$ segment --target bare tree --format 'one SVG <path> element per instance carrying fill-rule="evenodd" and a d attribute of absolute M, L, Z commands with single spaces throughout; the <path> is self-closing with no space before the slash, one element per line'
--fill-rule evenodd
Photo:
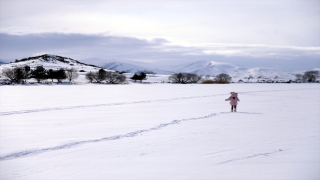
<path fill-rule="evenodd" d="M 61 83 L 63 79 L 66 79 L 67 77 L 64 69 L 62 68 L 58 69 L 60 70 L 55 70 L 49 69 L 47 72 L 47 77 L 52 80 L 53 83 L 53 79 L 56 79 L 58 83 Z"/>
<path fill-rule="evenodd" d="M 79 75 L 77 69 L 73 68 L 72 68 L 65 70 L 67 78 L 69 81 L 70 82 L 75 79 L 78 78 Z"/>
<path fill-rule="evenodd" d="M 47 73 L 46 69 L 42 66 L 38 66 L 33 70 L 31 72 L 32 76 L 31 77 L 35 79 L 37 79 L 35 80 L 39 83 L 42 81 L 47 79 Z"/>
<path fill-rule="evenodd" d="M 174 75 L 169 76 L 169 80 L 173 82 L 174 83 L 180 83 L 184 84 L 189 83 L 196 83 L 201 80 L 201 77 L 195 74 L 191 74 L 175 73 L 177 74 L 172 74 Z"/>
<path fill-rule="evenodd" d="M 67 78 L 66 71 L 62 68 L 58 69 L 60 70 L 55 71 L 56 75 L 55 78 L 57 79 L 58 83 L 61 83 L 63 79 L 66 79 Z"/>
<path fill-rule="evenodd" d="M 95 74 L 90 71 L 91 72 L 86 73 L 85 75 L 85 79 L 87 79 L 91 84 L 95 79 Z"/>
<path fill-rule="evenodd" d="M 303 79 L 303 75 L 301 74 L 297 74 L 295 75 L 296 77 L 296 81 L 300 83 L 301 83 Z"/>
<path fill-rule="evenodd" d="M 196 74 L 189 74 L 185 75 L 187 76 L 187 82 L 190 83 L 196 83 L 201 80 L 201 77 Z"/>
<path fill-rule="evenodd" d="M 47 72 L 47 74 L 48 78 L 52 80 L 52 84 L 53 83 L 53 79 L 55 79 L 55 71 L 51 69 L 50 68 Z"/>
<path fill-rule="evenodd" d="M 249 82 L 251 81 L 249 80 L 254 78 L 253 77 L 252 75 L 248 75 L 250 76 L 243 78 L 248 80 L 246 81 Z"/>
<path fill-rule="evenodd" d="M 227 74 L 224 73 L 220 74 L 216 76 L 215 75 L 214 81 L 218 83 L 230 83 L 230 82 L 232 78 Z"/>
<path fill-rule="evenodd" d="M 27 79 L 31 78 L 31 74 L 32 76 L 31 71 L 31 70 L 30 66 L 26 65 L 23 67 L 23 76 L 25 84 L 27 81 Z"/>
<path fill-rule="evenodd" d="M 100 83 L 105 80 L 107 82 L 105 83 L 114 84 L 119 84 L 125 82 L 126 78 L 127 77 L 123 75 L 116 72 L 112 72 L 108 71 L 108 72 L 102 69 L 98 70 L 100 71 L 94 72 L 90 72 L 86 73 L 85 78 L 91 83 L 95 81 L 96 82 Z"/>
<path fill-rule="evenodd" d="M 11 83 L 15 81 L 15 77 L 14 70 L 9 68 L 4 68 L 1 73 L 4 77 L 9 79 Z"/>
<path fill-rule="evenodd" d="M 304 82 L 316 82 L 316 80 L 319 76 L 319 71 L 308 71 L 304 73 L 303 77 L 302 77 Z"/>
<path fill-rule="evenodd" d="M 15 81 L 16 83 L 20 83 L 23 82 L 24 78 L 24 73 L 25 75 L 24 68 L 20 67 L 16 67 L 13 69 L 15 77 Z"/>
<path fill-rule="evenodd" d="M 112 84 L 120 84 L 124 82 L 125 82 L 126 78 L 127 77 L 121 74 L 119 74 L 115 72 L 106 72 L 106 82 Z"/>
<path fill-rule="evenodd" d="M 183 83 L 184 81 L 183 82 L 184 75 L 181 73 L 176 73 L 170 76 L 169 77 L 168 79 L 174 83 Z"/>
<path fill-rule="evenodd" d="M 139 79 L 141 84 L 142 80 L 147 80 L 147 74 L 144 72 L 140 72 L 138 75 L 138 81 Z"/>
<path fill-rule="evenodd" d="M 11 83 L 15 82 L 16 83 L 20 83 L 22 82 L 23 84 L 26 74 L 25 76 L 26 72 L 25 69 L 22 67 L 16 67 L 12 69 L 8 68 L 4 68 L 1 73 L 4 77 L 9 79 L 11 82 Z"/>
<path fill-rule="evenodd" d="M 98 72 L 94 73 L 94 79 L 99 83 L 100 83 L 105 80 L 106 80 L 107 76 L 107 72 L 103 69 L 100 69 Z"/>

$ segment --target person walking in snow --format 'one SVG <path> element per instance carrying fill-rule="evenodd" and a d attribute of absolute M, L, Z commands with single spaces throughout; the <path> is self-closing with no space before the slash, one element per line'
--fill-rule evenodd
<path fill-rule="evenodd" d="M 229 98 L 224 100 L 226 101 L 230 101 L 231 108 L 231 112 L 237 112 L 236 110 L 237 106 L 237 102 L 241 100 L 238 99 L 238 94 L 234 92 L 229 93 L 231 94 Z"/>

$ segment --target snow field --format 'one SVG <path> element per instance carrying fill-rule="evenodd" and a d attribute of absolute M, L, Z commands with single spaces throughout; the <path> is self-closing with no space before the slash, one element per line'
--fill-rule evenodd
<path fill-rule="evenodd" d="M 0 179 L 240 179 L 319 179 L 320 157 L 320 110 L 319 84 L 244 84 L 210 85 L 136 84 L 112 86 L 108 85 L 89 85 L 2 86 L 0 90 L 1 103 L 0 140 Z M 224 101 L 228 96 L 230 91 L 238 91 L 240 100 L 237 113 L 231 113 L 229 103 Z"/>

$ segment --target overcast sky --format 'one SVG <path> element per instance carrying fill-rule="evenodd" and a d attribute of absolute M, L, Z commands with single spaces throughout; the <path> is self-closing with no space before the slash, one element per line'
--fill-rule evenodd
<path fill-rule="evenodd" d="M 45 53 L 61 55 L 76 59 L 97 58 L 163 64 L 170 62 L 174 64 L 178 64 L 201 60 L 226 61 L 242 66 L 262 66 L 277 67 L 290 70 L 320 68 L 320 0 L 183 0 L 116 0 L 112 1 L 100 0 L 0 0 L 0 59 L 17 59 Z"/>

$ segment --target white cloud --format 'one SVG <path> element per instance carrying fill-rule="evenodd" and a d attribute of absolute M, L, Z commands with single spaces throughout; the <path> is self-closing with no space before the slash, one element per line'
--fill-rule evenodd
<path fill-rule="evenodd" d="M 104 59 L 120 61 L 148 62 L 160 65 L 168 64 L 172 65 L 193 62 L 201 60 L 208 61 L 214 61 L 234 63 L 243 66 L 250 66 L 281 67 L 293 69 L 300 69 L 302 66 L 311 68 L 320 67 L 320 47 L 277 46 L 258 44 L 226 44 L 210 43 L 185 46 L 171 43 L 165 39 L 144 39 L 132 37 L 117 36 L 113 36 L 102 34 L 70 34 L 54 33 L 24 34 L 16 35 L 0 33 L 0 59 L 18 59 L 43 54 L 43 52 L 69 57 L 80 60 L 81 59 L 97 57 Z"/>
<path fill-rule="evenodd" d="M 307 0 L 255 1 L 250 0 L 232 1 L 213 0 L 187 1 L 180 0 L 168 1 L 154 0 L 150 1 L 142 0 L 125 0 L 109 1 L 97 0 L 93 1 L 81 0 L 58 0 L 54 1 L 48 0 L 1 0 L 0 5 L 0 32 L 9 33 L 43 33 L 48 32 L 89 34 L 104 33 L 111 35 L 140 37 L 141 38 L 160 37 L 179 44 L 210 43 L 221 43 L 262 44 L 288 46 L 320 46 L 320 0 Z"/>
<path fill-rule="evenodd" d="M 320 47 L 310 47 L 288 46 L 271 45 L 255 44 L 231 44 L 208 43 L 204 44 L 198 44 L 194 46 L 197 47 L 201 49 L 205 49 L 202 51 L 207 54 L 218 54 L 230 56 L 244 56 L 261 57 L 272 56 L 276 57 L 289 58 L 293 56 L 317 55 L 320 55 Z"/>

